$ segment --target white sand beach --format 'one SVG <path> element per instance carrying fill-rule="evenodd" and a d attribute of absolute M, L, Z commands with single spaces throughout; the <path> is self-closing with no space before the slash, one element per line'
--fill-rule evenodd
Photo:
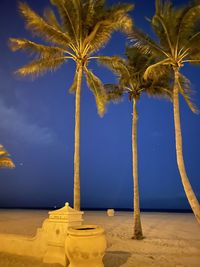
<path fill-rule="evenodd" d="M 148 212 L 142 213 L 142 222 L 145 239 L 139 241 L 131 239 L 132 233 L 132 212 L 116 212 L 114 217 L 108 217 L 105 211 L 85 211 L 84 218 L 84 224 L 97 224 L 105 227 L 108 246 L 104 260 L 105 267 L 194 267 L 200 267 L 200 227 L 195 220 L 193 214 L 187 213 L 154 213 Z M 38 227 L 41 227 L 43 220 L 48 217 L 48 211 L 40 210 L 6 210 L 2 209 L 0 212 L 0 233 L 9 234 L 14 234 L 34 236 Z M 13 255 L 5 253 L 0 253 L 0 267 L 43 267 L 59 267 L 59 264 L 45 264 L 33 258 Z"/>

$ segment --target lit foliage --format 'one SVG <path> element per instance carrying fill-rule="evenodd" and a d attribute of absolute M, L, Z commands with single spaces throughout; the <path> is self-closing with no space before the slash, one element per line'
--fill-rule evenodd
<path fill-rule="evenodd" d="M 20 3 L 19 8 L 20 12 L 25 19 L 26 28 L 32 32 L 34 36 L 40 37 L 48 44 L 40 44 L 24 39 L 10 38 L 10 46 L 13 51 L 24 50 L 34 57 L 31 62 L 17 70 L 17 73 L 22 76 L 30 75 L 33 77 L 46 73 L 48 71 L 53 71 L 69 59 L 75 60 L 77 68 L 71 88 L 69 92 L 75 92 L 77 84 L 77 74 L 80 63 L 83 67 L 87 82 L 95 97 L 99 114 L 104 115 L 106 100 L 104 87 L 100 79 L 93 74 L 88 68 L 88 63 L 94 53 L 106 44 L 110 38 L 113 31 L 120 30 L 126 33 L 130 33 L 132 26 L 132 20 L 127 14 L 134 6 L 130 4 L 120 4 L 107 8 L 105 4 L 105 0 L 50 0 L 51 4 L 55 6 L 59 14 L 59 21 L 56 16 L 53 8 L 48 7 L 44 11 L 43 17 L 34 12 L 26 3 Z"/>
<path fill-rule="evenodd" d="M 171 79 L 171 74 L 170 67 L 166 66 L 158 71 L 156 77 L 149 77 L 146 79 L 144 79 L 144 73 L 148 67 L 155 63 L 156 59 L 154 56 L 149 53 L 145 54 L 136 47 L 126 47 L 126 53 L 127 59 L 122 58 L 118 56 L 110 57 L 100 57 L 99 61 L 113 71 L 117 75 L 118 79 L 118 84 L 106 84 L 105 87 L 108 96 L 108 100 L 116 102 L 121 99 L 124 93 L 128 93 L 130 101 L 133 99 L 138 100 L 142 93 L 146 93 L 151 96 L 163 96 L 172 99 Z"/>
<path fill-rule="evenodd" d="M 1 144 L 0 146 L 0 168 L 5 167 L 5 168 L 9 168 L 11 169 L 15 167 L 15 166 L 13 162 L 10 158 L 9 156 L 10 156 L 3 146 Z"/>
<path fill-rule="evenodd" d="M 174 70 L 178 70 L 178 78 L 177 82 L 179 89 L 179 91 L 182 95 L 192 111 L 197 112 L 196 106 L 192 103 L 191 98 L 192 93 L 189 80 L 180 72 L 180 68 L 184 66 L 185 63 L 200 64 L 200 5 L 199 1 L 193 1 L 186 6 L 175 8 L 170 1 L 164 1 L 164 3 L 160 0 L 156 0 L 156 12 L 152 19 L 149 19 L 153 30 L 159 39 L 155 39 L 155 40 L 140 30 L 136 29 L 133 32 L 130 37 L 134 46 L 138 48 L 143 54 L 148 54 L 149 52 L 157 57 L 157 62 L 148 67 L 144 74 L 144 78 L 147 79 L 148 77 L 152 78 L 156 77 L 158 72 L 163 71 L 164 66 L 169 66 Z"/>

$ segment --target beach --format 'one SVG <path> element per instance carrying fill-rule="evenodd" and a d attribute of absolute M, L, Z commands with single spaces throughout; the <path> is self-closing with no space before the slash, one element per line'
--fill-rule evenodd
<path fill-rule="evenodd" d="M 115 212 L 115 216 L 111 217 L 107 216 L 106 211 L 85 211 L 83 216 L 84 220 L 84 224 L 96 224 L 100 225 L 105 229 L 107 242 L 107 250 L 104 259 L 104 266 L 107 267 L 193 267 L 200 267 L 200 227 L 196 221 L 192 213 L 174 213 L 142 212 L 141 215 L 143 229 L 144 239 L 139 241 L 131 239 L 133 230 L 133 212 Z M 7 234 L 13 234 L 29 236 L 34 236 L 38 228 L 42 226 L 43 221 L 48 217 L 48 210 L 12 210 L 0 209 L 0 233 Z M 56 264 L 45 264 L 34 258 L 10 254 L 0 252 L 0 267 L 20 267 L 27 266 L 34 267 L 36 266 L 57 267 L 62 265 Z M 1 239 L 0 244 L 1 247 Z"/>

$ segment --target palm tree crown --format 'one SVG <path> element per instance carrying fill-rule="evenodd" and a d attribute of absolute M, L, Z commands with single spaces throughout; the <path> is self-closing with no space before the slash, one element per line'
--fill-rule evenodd
<path fill-rule="evenodd" d="M 153 78 L 157 75 L 158 71 L 161 71 L 163 66 L 167 65 L 178 71 L 185 63 L 200 64 L 200 45 L 199 47 L 200 39 L 200 5 L 197 1 L 190 4 L 190 5 L 177 8 L 172 5 L 171 1 L 164 1 L 164 3 L 160 0 L 156 0 L 156 12 L 152 19 L 149 19 L 153 30 L 155 33 L 158 39 L 153 40 L 150 36 L 135 28 L 130 37 L 134 43 L 135 48 L 136 47 L 145 54 L 151 52 L 157 58 L 156 63 L 149 66 L 144 74 L 144 78 L 150 77 Z M 193 112 L 198 112 L 191 100 L 191 95 L 190 82 L 182 73 L 178 72 L 178 80 L 179 94 L 180 92 Z"/>
<path fill-rule="evenodd" d="M 114 102 L 118 100 L 122 97 L 124 93 L 128 93 L 129 99 L 134 100 L 132 99 L 138 100 L 142 93 L 146 93 L 150 96 L 165 96 L 171 99 L 172 95 L 171 87 L 169 85 L 171 74 L 169 67 L 165 65 L 165 68 L 160 68 L 159 75 L 152 78 L 144 79 L 144 73 L 148 67 L 155 63 L 156 58 L 149 53 L 145 54 L 136 47 L 126 47 L 126 53 L 127 59 L 118 56 L 108 57 L 103 56 L 99 57 L 99 62 L 103 64 L 113 71 L 118 77 L 118 85 L 106 84 L 105 87 L 108 96 L 108 100 L 114 101 Z"/>
<path fill-rule="evenodd" d="M 110 38 L 113 31 L 117 30 L 121 30 L 125 32 L 130 32 L 132 25 L 132 20 L 127 14 L 133 7 L 133 5 L 127 4 L 120 4 L 107 8 L 105 4 L 105 0 L 66 0 L 51 0 L 52 5 L 56 6 L 59 14 L 59 21 L 57 18 L 53 9 L 49 7 L 44 10 L 44 15 L 40 16 L 35 12 L 25 3 L 20 3 L 19 8 L 20 12 L 25 19 L 26 27 L 29 30 L 36 36 L 40 37 L 49 44 L 39 44 L 29 40 L 23 39 L 10 38 L 10 46 L 13 51 L 20 50 L 24 50 L 35 57 L 30 63 L 18 69 L 17 73 L 23 76 L 30 75 L 34 77 L 43 74 L 48 71 L 53 71 L 69 59 L 75 60 L 77 68 L 82 65 L 86 76 L 87 82 L 95 97 L 99 114 L 103 115 L 105 110 L 106 98 L 101 81 L 88 69 L 87 65 L 93 54 L 106 44 Z M 70 91 L 75 91 L 77 84 L 77 71 L 76 73 Z"/>

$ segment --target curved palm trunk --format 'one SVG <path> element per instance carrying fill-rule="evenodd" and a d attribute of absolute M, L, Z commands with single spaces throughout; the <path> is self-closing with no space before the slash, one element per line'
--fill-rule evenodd
<path fill-rule="evenodd" d="M 182 140 L 181 127 L 180 118 L 179 103 L 178 76 L 179 73 L 178 70 L 174 70 L 175 72 L 175 82 L 173 90 L 173 99 L 174 119 L 175 132 L 176 150 L 176 154 L 178 167 L 182 182 L 187 198 L 195 216 L 199 224 L 200 224 L 200 206 L 198 201 L 194 193 L 186 173 L 184 162 L 182 148 Z"/>
<path fill-rule="evenodd" d="M 80 210 L 80 102 L 81 86 L 83 69 L 81 64 L 80 63 L 78 67 L 77 84 L 76 92 L 75 109 L 75 136 L 74 155 L 74 209 L 76 210 Z"/>
<path fill-rule="evenodd" d="M 133 187 L 134 195 L 134 216 L 133 218 L 134 222 L 133 237 L 131 238 L 135 239 L 140 240 L 138 239 L 143 239 L 143 235 L 142 230 L 140 215 L 139 198 L 138 176 L 138 161 L 137 142 L 137 122 L 138 118 L 137 111 L 137 106 L 136 108 L 137 100 L 135 99 L 133 99 L 133 112 L 132 131 L 132 147 L 133 167 L 133 179 L 134 189 Z"/>

